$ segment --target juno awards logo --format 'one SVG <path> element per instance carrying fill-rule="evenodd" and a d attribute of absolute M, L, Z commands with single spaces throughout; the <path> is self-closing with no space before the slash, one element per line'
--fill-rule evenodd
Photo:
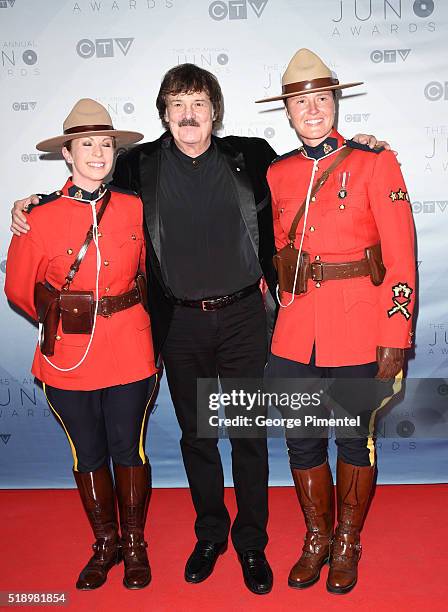
<path fill-rule="evenodd" d="M 436 2 L 432 0 L 333 0 L 334 9 L 329 16 L 331 20 L 333 29 L 331 33 L 332 37 L 339 37 L 347 35 L 354 37 L 387 35 L 396 36 L 402 33 L 418 34 L 424 31 L 429 32 L 436 32 L 436 24 L 433 20 Z"/>
<path fill-rule="evenodd" d="M 394 18 L 401 19 L 406 8 L 411 8 L 413 15 L 422 18 L 427 18 L 431 16 L 434 11 L 434 0 L 353 0 L 349 1 L 345 0 L 339 0 L 339 13 L 338 18 L 333 18 L 334 23 L 342 21 L 345 16 L 352 16 L 359 21 L 366 21 L 372 18 L 381 18 L 387 19 L 389 14 Z"/>

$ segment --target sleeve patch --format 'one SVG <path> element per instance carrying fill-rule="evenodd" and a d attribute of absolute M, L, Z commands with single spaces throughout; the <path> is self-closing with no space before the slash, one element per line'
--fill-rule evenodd
<path fill-rule="evenodd" d="M 409 197 L 407 192 L 402 190 L 401 187 L 396 191 L 392 191 L 390 192 L 389 197 L 392 201 L 393 202 L 401 201 L 405 201 L 409 202 Z"/>
<path fill-rule="evenodd" d="M 411 319 L 411 314 L 407 307 L 411 301 L 411 294 L 413 293 L 413 289 L 406 283 L 399 283 L 392 287 L 392 291 L 393 295 L 392 297 L 393 307 L 387 311 L 388 317 L 390 318 L 396 314 L 400 313 L 407 320 Z"/>

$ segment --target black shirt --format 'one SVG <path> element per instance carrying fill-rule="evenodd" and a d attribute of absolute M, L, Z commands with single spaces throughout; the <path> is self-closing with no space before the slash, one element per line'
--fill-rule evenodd
<path fill-rule="evenodd" d="M 159 190 L 161 252 L 162 273 L 164 281 L 177 299 L 194 300 L 228 295 L 257 282 L 263 274 L 239 208 L 230 170 L 214 143 L 207 150 L 195 159 L 180 152 L 173 140 L 170 145 L 162 148 L 162 154 Z"/>

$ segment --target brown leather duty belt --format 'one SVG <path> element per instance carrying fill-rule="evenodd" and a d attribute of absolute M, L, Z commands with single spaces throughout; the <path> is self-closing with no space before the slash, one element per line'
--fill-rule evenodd
<path fill-rule="evenodd" d="M 138 287 L 134 287 L 134 289 L 122 294 L 115 296 L 103 296 L 98 302 L 98 315 L 107 318 L 118 312 L 125 310 L 134 306 L 142 301 Z"/>
<path fill-rule="evenodd" d="M 370 276 L 370 269 L 368 261 L 365 257 L 363 260 L 339 263 L 333 263 L 317 261 L 310 262 L 307 272 L 306 277 L 316 282 L 323 282 L 329 280 L 336 280 L 367 276 Z"/>

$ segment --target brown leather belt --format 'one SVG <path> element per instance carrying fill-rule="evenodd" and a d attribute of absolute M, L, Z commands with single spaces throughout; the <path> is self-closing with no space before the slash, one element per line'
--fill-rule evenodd
<path fill-rule="evenodd" d="M 333 263 L 317 261 L 310 262 L 307 277 L 316 282 L 323 282 L 329 280 L 338 280 L 358 277 L 369 276 L 370 272 L 369 264 L 366 258 L 362 259 L 363 260 L 339 263 Z"/>
<path fill-rule="evenodd" d="M 136 286 L 134 289 L 120 295 L 114 296 L 103 296 L 98 302 L 98 315 L 105 317 L 109 317 L 118 312 L 125 310 L 134 306 L 142 301 L 139 290 Z"/>
<path fill-rule="evenodd" d="M 201 300 L 188 300 L 174 299 L 174 304 L 194 308 L 199 308 L 205 311 L 210 311 L 217 310 L 234 303 L 250 295 L 259 289 L 259 284 L 258 282 L 253 285 L 247 287 L 232 294 L 220 297 L 208 298 Z"/>

